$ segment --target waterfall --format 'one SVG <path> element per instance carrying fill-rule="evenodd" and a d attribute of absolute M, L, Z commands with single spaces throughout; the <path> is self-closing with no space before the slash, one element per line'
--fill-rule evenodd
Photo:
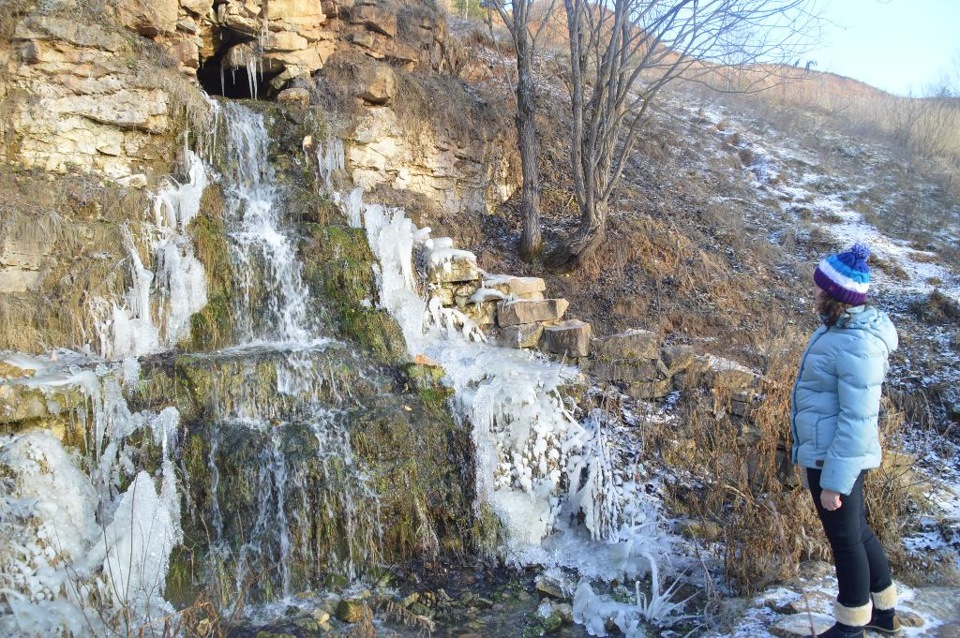
<path fill-rule="evenodd" d="M 328 404 L 339 404 L 350 391 L 339 388 L 331 358 L 349 356 L 343 344 L 321 334 L 322 328 L 308 310 L 309 291 L 303 280 L 292 229 L 286 220 L 274 170 L 268 162 L 269 136 L 263 115 L 239 104 L 227 102 L 222 107 L 226 156 L 223 186 L 230 257 L 238 281 L 234 311 L 237 345 L 215 353 L 197 353 L 190 358 L 193 365 L 208 369 L 216 383 L 211 401 L 217 419 L 209 435 L 210 512 L 214 525 L 210 559 L 233 574 L 233 589 L 226 597 L 248 595 L 257 600 L 291 595 L 300 587 L 318 585 L 305 580 L 303 564 L 354 579 L 378 550 L 381 526 L 376 493 L 366 487 L 362 466 L 354 464 L 344 416 Z M 325 532 L 310 531 L 317 507 L 330 521 Z M 319 534 L 325 539 L 337 537 L 324 548 L 310 534 Z M 253 491 L 237 501 L 237 487 Z M 243 382 L 244 378 L 266 380 L 269 384 Z"/>
<path fill-rule="evenodd" d="M 190 567 L 217 586 L 224 602 L 273 600 L 321 586 L 325 574 L 355 579 L 378 560 L 383 532 L 377 491 L 369 484 L 365 468 L 350 449 L 351 388 L 342 387 L 338 361 L 351 362 L 351 350 L 325 335 L 307 309 L 309 291 L 302 278 L 293 234 L 284 220 L 275 176 L 266 159 L 269 141 L 263 116 L 236 104 L 222 105 L 227 170 L 219 176 L 196 155 L 187 151 L 188 177 L 181 184 L 171 179 L 158 191 L 135 236 L 133 224 L 123 231 L 130 286 L 118 301 L 94 300 L 101 357 L 62 351 L 49 359 L 19 357 L 13 362 L 35 374 L 10 383 L 26 390 L 80 392 L 86 398 L 69 418 L 82 434 L 82 454 L 68 452 L 59 439 L 42 429 L 0 436 L 0 613 L 0 634 L 161 635 L 176 612 L 164 596 L 173 553 L 189 527 L 194 535 L 186 552 L 204 543 Z M 237 344 L 220 351 L 179 356 L 180 366 L 212 384 L 203 398 L 210 415 L 201 423 L 183 423 L 176 408 L 132 411 L 124 398 L 142 382 L 140 357 L 165 351 L 189 334 L 189 318 L 206 303 L 205 272 L 194 254 L 188 232 L 210 178 L 221 182 L 231 259 L 239 280 L 234 310 Z M 191 476 L 173 463 L 183 455 L 187 435 L 197 453 Z M 48 398 L 51 414 L 68 414 Z"/>
<path fill-rule="evenodd" d="M 232 260 L 241 279 L 240 307 L 238 313 L 241 341 L 263 340 L 298 344 L 310 340 L 313 332 L 306 309 L 307 290 L 303 282 L 291 237 L 285 232 L 273 169 L 267 160 L 269 139 L 262 116 L 236 103 L 226 103 L 223 110 L 227 127 L 227 147 L 229 172 L 226 178 L 226 195 L 229 208 L 229 233 L 232 244 Z M 256 279 L 258 266 L 262 267 L 262 278 Z M 260 299 L 258 289 L 265 288 Z"/>
<path fill-rule="evenodd" d="M 453 311 L 421 296 L 414 256 L 442 246 L 397 209 L 363 203 L 363 192 L 334 193 L 332 177 L 343 168 L 343 143 L 329 139 L 315 152 L 323 189 L 345 210 L 350 226 L 363 232 L 379 263 L 374 270 L 379 289 L 377 317 L 394 316 L 412 357 L 421 354 L 442 364 L 456 421 L 440 435 L 440 451 L 460 473 L 434 473 L 463 492 L 415 493 L 410 510 L 380 504 L 388 489 L 414 492 L 421 486 L 388 479 L 415 475 L 376 466 L 376 449 L 402 440 L 383 436 L 403 425 L 421 426 L 415 395 L 393 396 L 403 371 L 375 366 L 355 352 L 359 348 L 332 339 L 314 312 L 297 253 L 297 237 L 285 220 L 280 187 L 268 160 L 270 141 L 264 116 L 239 104 L 222 105 L 224 167 L 220 174 L 188 152 L 188 179 L 168 182 L 158 193 L 137 237 L 131 224 L 125 236 L 130 287 L 117 302 L 94 302 L 102 357 L 63 353 L 58 361 L 28 361 L 36 376 L 17 382 L 45 392 L 54 387 L 79 389 L 86 401 L 71 417 L 85 436 L 82 455 L 69 453 L 51 434 L 36 431 L 0 436 L 0 585 L 11 613 L 0 618 L 0 629 L 45 634 L 160 633 L 174 605 L 163 597 L 165 583 L 173 591 L 172 561 L 181 560 L 189 577 L 217 589 L 211 599 L 248 605 L 280 599 L 333 582 L 356 581 L 381 562 L 393 515 L 416 521 L 402 531 L 403 551 L 428 553 L 440 546 L 426 507 L 448 507 L 436 493 L 467 503 L 475 488 L 477 518 L 492 511 L 504 525 L 503 555 L 514 561 L 575 569 L 584 576 L 628 577 L 644 572 L 662 539 L 655 531 L 659 516 L 621 451 L 624 441 L 599 410 L 580 416 L 564 388 L 583 381 L 577 369 L 523 351 L 491 346 Z M 187 234 L 209 180 L 217 180 L 223 192 L 227 240 L 236 289 L 232 314 L 235 343 L 218 351 L 138 358 L 167 350 L 188 334 L 190 316 L 206 301 L 205 277 Z M 153 409 L 132 410 L 125 397 L 154 377 L 162 391 L 190 394 L 182 415 L 153 395 L 136 398 Z M 455 521 L 444 531 L 469 537 L 474 520 Z M 407 452 L 401 461 L 384 454 L 385 464 L 418 465 Z M 416 427 L 400 435 L 418 445 Z"/>

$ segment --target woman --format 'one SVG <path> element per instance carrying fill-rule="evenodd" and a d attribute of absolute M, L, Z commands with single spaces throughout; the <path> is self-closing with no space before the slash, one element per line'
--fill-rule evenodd
<path fill-rule="evenodd" d="M 792 396 L 791 421 L 793 437 L 793 461 L 805 474 L 814 503 L 832 549 L 839 591 L 835 605 L 835 624 L 818 638 L 864 637 L 864 627 L 890 635 L 900 634 L 900 623 L 895 614 L 896 594 L 885 553 L 866 520 L 863 493 L 865 471 L 880 466 L 881 454 L 877 426 L 882 383 L 888 369 L 888 355 L 898 346 L 897 332 L 886 314 L 865 303 L 870 281 L 869 247 L 857 242 L 848 251 L 824 258 L 814 271 L 816 307 L 824 324 L 812 336 L 801 361 Z"/>

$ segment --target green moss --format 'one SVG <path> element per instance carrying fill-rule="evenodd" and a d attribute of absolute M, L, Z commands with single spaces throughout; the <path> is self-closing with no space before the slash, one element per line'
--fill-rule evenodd
<path fill-rule="evenodd" d="M 339 317 L 338 325 L 342 335 L 357 342 L 371 353 L 374 358 L 383 362 L 394 363 L 407 357 L 405 341 L 399 326 L 389 313 L 380 309 L 348 308 Z"/>
<path fill-rule="evenodd" d="M 395 363 L 407 357 L 404 338 L 398 324 L 387 312 L 373 307 L 377 299 L 377 286 L 373 271 L 374 260 L 364 230 L 332 225 L 304 224 L 305 236 L 301 251 L 304 262 L 303 277 L 315 295 L 321 295 L 318 302 L 330 315 L 340 335 L 359 344 L 381 362 Z"/>
<path fill-rule="evenodd" d="M 434 365 L 425 365 L 414 362 L 407 362 L 400 366 L 406 377 L 407 389 L 411 389 L 416 392 L 421 401 L 427 406 L 440 411 L 444 410 L 448 400 L 453 395 L 453 391 L 442 383 L 445 372 L 442 367 Z"/>
<path fill-rule="evenodd" d="M 189 233 L 193 238 L 198 259 L 205 265 L 208 287 L 208 301 L 205 307 L 191 317 L 191 335 L 187 343 L 182 345 L 189 351 L 201 351 L 219 349 L 233 342 L 234 336 L 233 327 L 234 323 L 232 299 L 236 293 L 234 289 L 235 276 L 230 257 L 230 249 L 223 217 L 224 202 L 219 187 L 211 186 L 205 190 L 201 200 L 201 213 L 190 222 Z"/>

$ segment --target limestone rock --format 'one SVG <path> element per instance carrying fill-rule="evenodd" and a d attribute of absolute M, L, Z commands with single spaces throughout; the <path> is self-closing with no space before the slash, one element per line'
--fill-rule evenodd
<path fill-rule="evenodd" d="M 40 280 L 40 270 L 50 250 L 50 242 L 40 235 L 28 232 L 24 226 L 31 223 L 27 220 L 10 219 L 4 228 L 0 228 L 0 293 L 12 293 L 25 292 L 36 288 Z"/>
<path fill-rule="evenodd" d="M 594 339 L 592 345 L 595 356 L 611 360 L 628 359 L 640 359 L 655 360 L 658 356 L 660 339 L 656 334 L 650 331 L 638 329 L 633 329 L 622 333 Z"/>
<path fill-rule="evenodd" d="M 591 329 L 591 324 L 578 320 L 569 320 L 556 325 L 548 325 L 544 327 L 544 333 L 542 339 L 544 351 L 575 358 L 586 357 L 589 353 Z M 531 303 L 541 303 L 539 302 L 527 302 Z"/>
<path fill-rule="evenodd" d="M 390 66 L 382 63 L 361 66 L 358 70 L 358 80 L 360 85 L 358 96 L 365 102 L 376 105 L 385 105 L 391 102 L 396 92 L 396 75 Z"/>
<path fill-rule="evenodd" d="M 502 301 L 498 315 L 498 324 L 503 327 L 520 324 L 527 324 L 545 321 L 557 321 L 561 319 L 570 303 L 564 299 L 549 299 L 541 301 L 527 300 Z M 586 345 L 583 350 L 589 349 Z"/>
<path fill-rule="evenodd" d="M 476 257 L 467 251 L 458 250 L 450 248 L 431 251 L 428 260 L 427 274 L 430 281 L 436 283 L 449 283 L 470 281 L 479 279 L 479 270 L 476 263 Z"/>
<path fill-rule="evenodd" d="M 496 322 L 497 304 L 495 301 L 491 301 L 478 304 L 467 304 L 461 310 L 464 314 L 480 326 L 487 326 L 492 325 Z"/>
<path fill-rule="evenodd" d="M 216 5 L 216 21 L 219 25 L 247 36 L 254 37 L 260 33 L 263 23 L 258 5 L 251 5 L 235 0 L 230 0 L 225 3 Z"/>
<path fill-rule="evenodd" d="M 355 7 L 351 13 L 351 22 L 354 24 L 361 24 L 373 31 L 392 38 L 397 35 L 397 15 L 380 6 L 376 3 L 365 1 Z"/>
<path fill-rule="evenodd" d="M 150 163 L 152 169 L 160 169 L 172 159 L 165 136 L 173 125 L 170 112 L 169 83 L 142 75 L 130 64 L 133 53 L 122 38 L 97 26 L 45 16 L 21 20 L 15 31 L 14 45 L 32 53 L 25 58 L 11 59 L 5 79 L 9 90 L 14 90 L 22 97 L 12 102 L 7 121 L 18 142 L 10 159 L 21 166 L 55 172 L 81 171 L 99 173 L 115 180 L 127 182 L 143 172 L 143 164 Z M 157 70 L 170 75 L 166 80 L 184 81 L 173 72 Z"/>
<path fill-rule="evenodd" d="M 454 137 L 447 131 L 435 131 L 430 122 L 425 122 L 416 135 L 411 135 L 393 109 L 372 104 L 359 116 L 350 139 L 345 141 L 345 161 L 354 184 L 370 191 L 381 185 L 426 196 L 440 208 L 453 214 L 465 212 L 488 212 L 511 195 L 517 187 L 516 174 L 510 167 L 510 156 L 506 153 L 492 157 L 489 145 L 478 140 Z"/>
<path fill-rule="evenodd" d="M 172 33 L 176 28 L 179 6 L 179 0 L 118 0 L 115 8 L 118 20 L 126 27 L 144 36 L 153 37 L 163 33 Z"/>
<path fill-rule="evenodd" d="M 475 296 L 480 288 L 480 284 L 478 280 L 469 280 L 461 285 L 451 284 L 456 286 L 453 290 L 453 303 L 458 307 L 463 307 L 472 303 L 483 303 L 489 301 L 497 301 L 500 299 L 494 298 L 489 298 L 484 295 L 479 295 Z"/>
<path fill-rule="evenodd" d="M 351 623 L 357 622 L 363 618 L 364 610 L 366 606 L 364 602 L 359 600 L 342 599 L 337 605 L 335 614 L 337 618 L 344 622 Z"/>
<path fill-rule="evenodd" d="M 117 34 L 109 32 L 94 25 L 84 24 L 71 20 L 49 16 L 39 16 L 28 18 L 18 23 L 14 35 L 14 40 L 22 42 L 49 42 L 59 44 L 63 56 L 61 60 L 68 63 L 79 62 L 78 58 L 72 57 L 70 51 L 63 48 L 64 43 L 75 47 L 88 48 L 111 52 L 120 52 L 125 46 L 123 39 Z"/>
<path fill-rule="evenodd" d="M 687 346 L 666 346 L 660 350 L 660 357 L 671 375 L 683 372 L 690 366 L 694 359 L 695 351 L 691 348 Z"/>
<path fill-rule="evenodd" d="M 702 354 L 694 357 L 690 372 L 704 384 L 717 391 L 730 391 L 743 390 L 755 384 L 757 376 L 752 370 L 734 361 L 707 354 Z"/>
<path fill-rule="evenodd" d="M 180 4 L 181 8 L 195 15 L 202 17 L 209 17 L 212 13 L 214 1 L 212 0 L 180 0 Z"/>
<path fill-rule="evenodd" d="M 552 578 L 542 574 L 535 579 L 535 584 L 536 590 L 556 599 L 562 599 L 566 597 L 563 592 L 561 585 Z"/>
<path fill-rule="evenodd" d="M 180 38 L 170 45 L 168 49 L 171 55 L 176 59 L 181 70 L 190 70 L 194 72 L 200 67 L 200 44 L 191 37 L 186 38 Z"/>
<path fill-rule="evenodd" d="M 649 400 L 661 398 L 669 394 L 673 388 L 672 379 L 661 379 L 645 382 L 640 382 L 630 383 L 626 389 L 627 394 L 633 398 L 641 400 Z"/>
<path fill-rule="evenodd" d="M 33 377 L 36 373 L 36 369 L 22 367 L 11 362 L 0 360 L 0 379 L 7 379 L 28 378 Z"/>
<path fill-rule="evenodd" d="M 534 323 L 530 324 L 521 324 L 504 327 L 501 333 L 501 343 L 507 346 L 517 348 L 533 348 L 537 346 L 544 331 L 543 325 L 539 323 Z"/>
<path fill-rule="evenodd" d="M 545 283 L 542 278 L 534 277 L 515 277 L 507 275 L 499 275 L 485 278 L 483 282 L 484 286 L 498 290 L 507 295 L 523 299 L 538 300 L 542 300 L 545 287 Z"/>
<path fill-rule="evenodd" d="M 278 94 L 277 99 L 279 102 L 283 102 L 291 104 L 295 104 L 306 107 L 310 105 L 310 95 L 308 90 L 304 88 L 290 88 L 282 91 Z"/>
<path fill-rule="evenodd" d="M 658 379 L 658 371 L 655 365 L 651 361 L 617 360 L 611 361 L 599 359 L 589 363 L 588 369 L 591 374 L 598 378 L 609 381 L 634 382 L 652 382 Z M 596 339 L 592 344 L 596 344 Z"/>

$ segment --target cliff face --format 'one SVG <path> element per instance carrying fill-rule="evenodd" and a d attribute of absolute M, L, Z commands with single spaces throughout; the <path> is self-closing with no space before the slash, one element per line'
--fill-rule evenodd
<path fill-rule="evenodd" d="M 184 171 L 184 149 L 213 155 L 214 108 L 208 95 L 280 101 L 285 109 L 308 112 L 321 124 L 315 136 L 288 152 L 315 155 L 336 139 L 343 140 L 347 179 L 337 186 L 365 188 L 369 199 L 414 205 L 413 216 L 424 225 L 443 225 L 444 215 L 482 214 L 510 195 L 515 186 L 508 118 L 482 114 L 489 110 L 446 72 L 449 54 L 444 16 L 433 4 L 380 1 L 336 2 L 313 0 L 184 0 L 99 2 L 92 0 L 39 3 L 17 0 L 0 26 L 0 125 L 3 192 L 0 196 L 0 348 L 38 352 L 61 346 L 76 348 L 96 341 L 89 308 L 91 289 L 108 299 L 121 293 L 124 275 L 111 275 L 132 250 L 123 240 L 125 227 L 135 239 L 149 213 L 149 198 L 167 175 Z M 141 243 L 133 242 L 149 269 L 150 255 Z"/>

